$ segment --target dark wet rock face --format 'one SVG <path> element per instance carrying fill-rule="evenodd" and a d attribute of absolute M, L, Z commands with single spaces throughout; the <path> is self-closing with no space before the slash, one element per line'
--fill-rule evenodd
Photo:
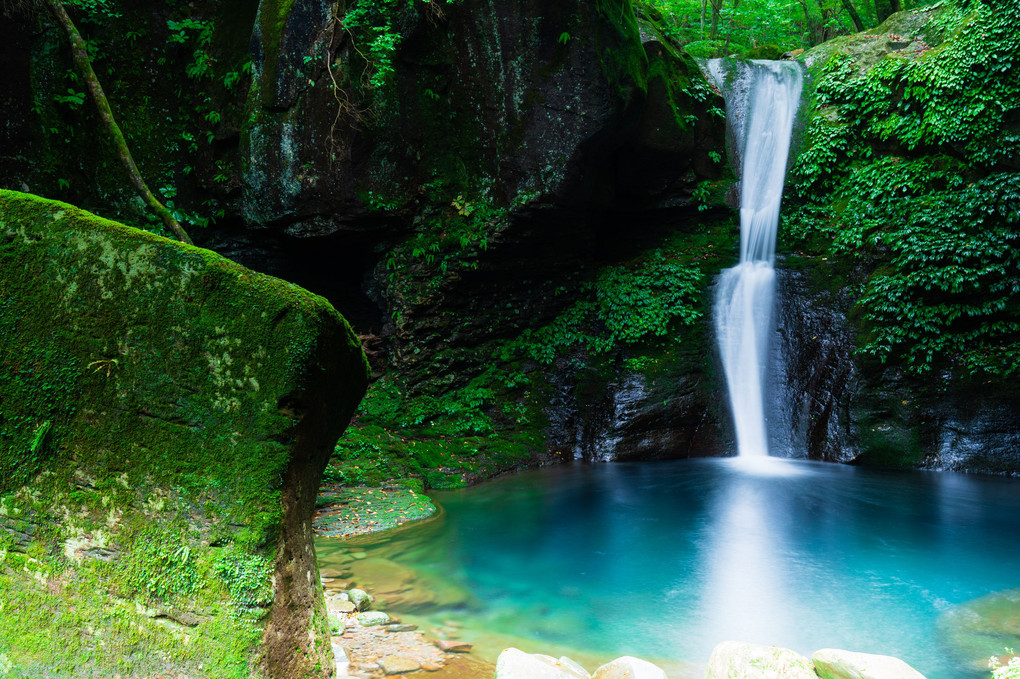
<path fill-rule="evenodd" d="M 298 0 L 292 4 L 262 3 L 252 42 L 256 74 L 249 102 L 249 120 L 243 135 L 245 218 L 256 227 L 277 223 L 294 235 L 313 236 L 340 230 L 372 228 L 366 222 L 369 193 L 389 205 L 400 206 L 419 198 L 422 186 L 437 179 L 476 192 L 482 186 L 489 198 L 506 206 L 546 195 L 563 206 L 610 205 L 626 201 L 671 205 L 689 204 L 697 173 L 715 176 L 719 171 L 706 154 L 721 144 L 721 130 L 707 114 L 709 96 L 697 93 L 703 81 L 692 61 L 646 32 L 644 44 L 630 5 L 623 0 L 600 4 L 587 0 L 538 4 L 525 0 L 506 2 L 471 0 L 442 6 L 441 12 L 415 5 L 393 17 L 394 29 L 404 36 L 394 58 L 394 70 L 385 86 L 370 94 L 360 89 L 359 45 L 354 34 L 342 31 L 321 0 Z"/>
<path fill-rule="evenodd" d="M 848 303 L 841 291 L 811 291 L 808 276 L 802 272 L 782 268 L 782 263 L 778 271 L 779 307 L 777 316 L 776 345 L 773 349 L 773 397 L 769 405 L 772 454 L 803 456 L 805 449 L 810 457 L 829 461 L 846 462 L 854 457 L 849 411 L 851 398 L 857 379 L 857 368 L 853 360 L 854 342 L 853 332 L 842 310 Z"/>
<path fill-rule="evenodd" d="M 1020 403 L 1015 394 L 998 394 L 986 392 L 977 387 L 953 393 L 940 407 L 924 409 L 924 418 L 930 424 L 921 430 L 930 438 L 930 451 L 925 466 L 934 469 L 948 471 L 971 471 L 1020 475 Z"/>
<path fill-rule="evenodd" d="M 776 354 L 785 367 L 776 375 L 777 392 L 785 405 L 774 405 L 770 420 L 779 421 L 779 439 L 789 430 L 789 454 L 831 461 L 952 471 L 1016 475 L 1020 468 L 1020 401 L 1014 391 L 998 388 L 990 390 L 944 375 L 911 378 L 890 367 L 875 364 L 856 354 L 855 330 L 845 311 L 851 302 L 843 288 L 819 285 L 825 280 L 827 265 L 818 261 L 808 269 L 780 270 L 779 348 Z"/>
<path fill-rule="evenodd" d="M 715 396 L 714 377 L 704 364 L 712 362 L 710 354 L 678 352 L 663 355 L 647 374 L 630 370 L 623 364 L 598 368 L 586 364 L 582 356 L 564 360 L 553 366 L 551 380 L 555 388 L 546 412 L 549 422 L 549 449 L 557 453 L 559 458 L 599 462 L 676 459 L 724 455 L 733 447 L 722 426 L 726 413 L 721 411 Z"/>

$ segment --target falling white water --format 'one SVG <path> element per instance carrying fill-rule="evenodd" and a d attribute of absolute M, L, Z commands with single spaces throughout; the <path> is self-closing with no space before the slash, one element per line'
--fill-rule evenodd
<path fill-rule="evenodd" d="M 775 295 L 774 255 L 779 213 L 793 123 L 799 103 L 802 81 L 800 66 L 792 62 L 758 61 L 747 63 L 731 62 L 731 67 L 741 70 L 728 84 L 719 76 L 724 70 L 720 60 L 712 60 L 707 67 L 725 93 L 730 130 L 736 134 L 741 180 L 741 252 L 739 265 L 721 272 L 715 302 L 715 325 L 733 413 L 740 456 L 767 456 L 768 452 L 765 416 L 765 372 Z"/>

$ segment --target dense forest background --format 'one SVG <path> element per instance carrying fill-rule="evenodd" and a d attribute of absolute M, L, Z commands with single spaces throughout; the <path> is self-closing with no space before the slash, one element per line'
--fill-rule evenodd
<path fill-rule="evenodd" d="M 527 2 L 487 3 L 470 0 L 358 0 L 344 4 L 218 0 L 148 4 L 107 0 L 31 3 L 6 1 L 0 25 L 2 57 L 12 70 L 0 93 L 5 111 L 0 185 L 64 200 L 167 236 L 172 233 L 126 178 L 122 154 L 98 115 L 55 9 L 66 7 L 143 178 L 171 215 L 199 244 L 323 294 L 353 323 L 372 359 L 375 381 L 326 476 L 340 483 L 410 478 L 427 486 L 460 485 L 543 457 L 590 457 L 609 440 L 621 440 L 612 456 L 719 454 L 728 446 L 709 324 L 712 279 L 733 261 L 736 234 L 722 97 L 704 79 L 692 57 L 798 58 L 809 74 L 780 238 L 795 314 L 784 334 L 791 353 L 808 361 L 789 378 L 791 391 L 820 390 L 795 409 L 811 455 L 831 459 L 873 458 L 889 464 L 945 466 L 936 452 L 948 425 L 964 430 L 976 415 L 956 405 L 1000 413 L 980 431 L 1007 431 L 1012 409 L 951 391 L 993 383 L 1005 393 L 1017 367 L 1017 67 L 1019 11 L 1012 3 L 972 0 L 899 3 L 895 0 L 603 0 L 536 7 Z M 903 393 L 926 389 L 941 409 L 933 413 Z M 982 469 L 1000 470 L 1012 464 L 984 461 Z"/>
<path fill-rule="evenodd" d="M 641 0 L 640 5 L 647 11 L 662 17 L 664 28 L 671 38 L 684 45 L 691 54 L 705 57 L 744 52 L 751 48 L 773 46 L 781 52 L 810 47 L 840 35 L 862 31 L 880 24 L 894 13 L 921 4 L 910 0 L 695 0 Z"/>

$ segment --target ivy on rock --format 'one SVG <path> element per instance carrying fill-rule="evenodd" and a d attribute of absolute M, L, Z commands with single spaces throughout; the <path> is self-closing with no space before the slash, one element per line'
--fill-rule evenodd
<path fill-rule="evenodd" d="M 916 374 L 945 370 L 976 378 L 1014 375 L 1020 365 L 1020 289 L 1020 164 L 1020 8 L 977 0 L 943 0 L 924 10 L 931 15 L 913 48 L 890 54 L 862 73 L 853 56 L 836 54 L 818 70 L 816 95 L 818 108 L 807 133 L 809 145 L 792 170 L 795 207 L 786 214 L 786 232 L 802 241 L 830 240 L 829 251 L 854 258 L 866 266 L 867 276 L 857 292 L 856 313 L 862 329 L 860 350 L 882 362 L 897 364 Z"/>

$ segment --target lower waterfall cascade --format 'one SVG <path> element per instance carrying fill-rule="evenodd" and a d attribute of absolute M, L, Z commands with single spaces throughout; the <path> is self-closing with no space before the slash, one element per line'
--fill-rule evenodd
<path fill-rule="evenodd" d="M 776 295 L 775 248 L 780 206 L 793 128 L 802 89 L 801 66 L 792 62 L 771 61 L 731 62 L 714 58 L 707 63 L 706 70 L 723 92 L 726 100 L 729 133 L 733 135 L 740 177 L 740 260 L 737 266 L 724 270 L 720 275 L 714 303 L 714 323 L 734 420 L 739 457 L 763 457 L 769 454 L 765 406 L 767 396 L 765 378 Z"/>

